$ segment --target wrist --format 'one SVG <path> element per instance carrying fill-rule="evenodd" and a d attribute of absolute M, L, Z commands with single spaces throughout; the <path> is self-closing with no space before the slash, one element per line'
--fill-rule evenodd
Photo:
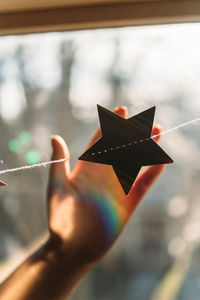
<path fill-rule="evenodd" d="M 75 252 L 69 247 L 66 249 L 61 243 L 50 236 L 48 240 L 32 255 L 29 261 L 32 267 L 32 273 L 38 283 L 38 286 L 42 285 L 44 288 L 48 283 L 47 291 L 48 289 L 49 296 L 54 297 L 50 299 L 61 299 L 61 295 L 63 297 L 69 295 L 73 289 L 84 275 L 89 271 L 91 267 L 81 262 L 77 257 Z M 43 299 L 49 299 L 48 297 Z M 49 285 L 50 281 L 52 283 Z"/>
<path fill-rule="evenodd" d="M 43 246 L 40 249 L 40 257 L 43 257 L 44 261 L 48 264 L 53 266 L 56 269 L 65 271 L 66 269 L 69 273 L 70 269 L 72 269 L 73 273 L 82 273 L 80 274 L 86 273 L 90 270 L 92 266 L 85 262 L 85 260 L 78 254 L 77 249 L 70 245 L 70 241 L 69 243 L 66 242 L 64 243 L 58 238 L 53 235 L 50 235 L 50 236 Z"/>

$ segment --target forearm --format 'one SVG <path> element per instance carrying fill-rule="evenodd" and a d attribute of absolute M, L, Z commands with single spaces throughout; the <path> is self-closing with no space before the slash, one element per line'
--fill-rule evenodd
<path fill-rule="evenodd" d="M 73 251 L 69 249 L 68 251 L 62 252 L 61 247 L 50 241 L 48 241 L 22 264 L 0 287 L 0 299 L 3 300 L 50 300 L 65 299 L 76 285 L 81 278 L 89 269 L 89 267 L 85 265 L 78 259 Z"/>

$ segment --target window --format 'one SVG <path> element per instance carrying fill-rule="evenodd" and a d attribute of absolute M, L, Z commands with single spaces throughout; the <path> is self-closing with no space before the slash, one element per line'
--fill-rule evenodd
<path fill-rule="evenodd" d="M 155 122 L 160 123 L 165 131 L 182 123 L 199 117 L 200 106 L 199 102 L 200 94 L 199 76 L 200 72 L 200 43 L 198 37 L 200 33 L 200 24 L 183 24 L 142 27 L 93 30 L 4 37 L 0 37 L 0 126 L 1 138 L 0 149 L 1 169 L 9 168 L 49 160 L 51 156 L 50 135 L 55 133 L 63 136 L 69 145 L 73 166 L 98 124 L 96 104 L 101 104 L 108 108 L 120 105 L 126 105 L 132 115 L 155 105 L 157 106 Z M 200 238 L 199 223 L 199 184 L 200 180 L 199 157 L 200 152 L 199 133 L 199 123 L 163 135 L 161 144 L 174 160 L 174 164 L 167 167 L 164 173 L 142 202 L 115 246 L 105 259 L 85 278 L 71 299 L 105 300 L 116 299 L 151 299 L 198 300 L 200 267 L 198 262 L 200 253 L 199 242 Z M 0 178 L 8 182 L 9 188 L 0 188 L 0 260 L 8 267 L 13 263 L 12 258 L 19 260 L 24 254 L 28 245 L 46 230 L 46 211 L 45 196 L 48 168 L 36 168 L 24 172 L 12 173 Z M 2 266 L 2 276 L 5 271 Z"/>

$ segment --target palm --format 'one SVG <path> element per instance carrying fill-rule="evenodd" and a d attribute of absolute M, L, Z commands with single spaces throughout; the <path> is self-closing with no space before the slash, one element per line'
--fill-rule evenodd
<path fill-rule="evenodd" d="M 134 184 L 128 196 L 126 196 L 111 166 L 98 164 L 82 161 L 78 161 L 75 167 L 71 173 L 69 171 L 69 163 L 67 162 L 54 164 L 51 169 L 49 185 L 49 195 L 48 199 L 49 207 L 49 227 L 52 235 L 57 237 L 67 246 L 72 246 L 85 261 L 93 262 L 100 258 L 110 247 L 130 217 L 133 211 L 143 196 L 161 172 L 164 166 L 156 166 L 150 167 L 140 174 Z M 68 158 L 69 154 L 64 141 L 59 137 L 54 136 L 52 140 L 54 150 L 53 159 Z M 122 107 L 114 111 L 124 117 L 127 117 L 127 111 Z M 96 141 L 101 135 L 100 130 L 98 130 L 88 147 Z M 157 127 L 154 127 L 153 134 L 158 134 L 161 130 Z"/>

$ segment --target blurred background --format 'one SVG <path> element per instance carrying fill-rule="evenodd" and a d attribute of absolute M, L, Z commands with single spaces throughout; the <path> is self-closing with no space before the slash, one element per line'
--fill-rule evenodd
<path fill-rule="evenodd" d="M 131 116 L 156 104 L 155 123 L 159 123 L 166 130 L 200 116 L 200 38 L 200 24 L 182 24 L 81 31 L 0 37 L 0 170 L 26 165 L 30 165 L 51 159 L 50 134 L 60 134 L 67 141 L 71 154 L 71 167 L 75 165 L 76 161 L 98 126 L 97 103 L 111 109 L 120 105 L 126 105 Z M 145 197 L 114 247 L 104 259 L 87 275 L 73 294 L 71 300 L 84 300 L 199 300 L 200 288 L 200 209 L 199 196 L 200 174 L 200 155 L 199 122 L 162 136 L 160 144 L 174 160 L 174 164 L 168 166 L 155 185 Z M 35 169 L 4 175 L 0 178 L 10 185 L 0 189 L 0 279 L 4 278 L 10 268 L 26 256 L 28 247 L 47 230 L 46 201 L 46 188 L 48 176 L 48 168 L 35 168 Z"/>

